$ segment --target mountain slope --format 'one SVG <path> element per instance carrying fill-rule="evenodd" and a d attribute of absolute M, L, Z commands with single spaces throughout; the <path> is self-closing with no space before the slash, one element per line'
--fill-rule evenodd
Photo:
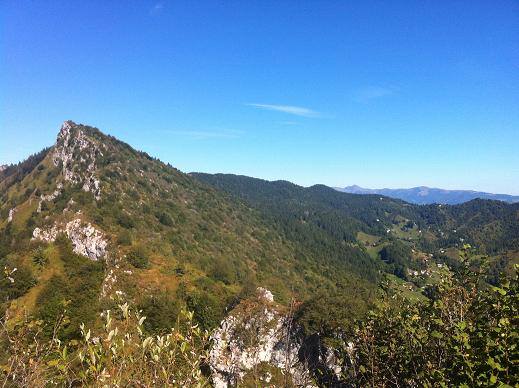
<path fill-rule="evenodd" d="M 95 321 L 96 311 L 121 299 L 133 300 L 152 316 L 146 323 L 152 329 L 168 326 L 183 306 L 195 311 L 195 316 L 204 327 L 214 327 L 221 321 L 226 307 L 258 285 L 268 287 L 285 304 L 292 298 L 303 300 L 317 294 L 338 292 L 351 296 L 362 310 L 376 286 L 377 272 L 371 258 L 359 248 L 344 246 L 338 261 L 322 260 L 309 250 L 302 249 L 288 232 L 281 231 L 267 218 L 241 201 L 229 197 L 209 186 L 93 128 L 67 121 L 62 126 L 55 145 L 17 166 L 11 166 L 0 172 L 0 265 L 18 269 L 15 275 L 23 274 L 27 278 L 23 289 L 6 291 L 3 308 L 22 316 L 24 310 L 42 317 L 49 317 L 58 312 L 65 300 L 70 300 L 69 310 L 78 316 L 70 323 L 70 336 L 74 336 L 81 321 Z M 22 284 L 20 277 L 15 284 Z"/>
<path fill-rule="evenodd" d="M 407 202 L 418 204 L 446 204 L 455 205 L 475 199 L 484 199 L 497 200 L 512 203 L 519 202 L 519 196 L 503 194 L 496 194 L 467 190 L 447 190 L 435 188 L 431 188 L 423 186 L 406 189 L 367 189 L 354 185 L 341 188 L 336 188 L 336 190 L 353 194 L 377 194 L 403 200 Z"/>
<path fill-rule="evenodd" d="M 421 233 L 414 239 L 423 247 L 431 251 L 438 248 L 444 248 L 467 241 L 479 248 L 481 252 L 493 253 L 509 249 L 519 249 L 519 203 L 509 204 L 500 201 L 482 200 L 478 199 L 458 205 L 415 205 L 380 195 L 361 195 L 342 193 L 323 185 L 318 185 L 306 188 L 283 181 L 271 182 L 254 178 L 225 174 L 208 174 L 192 173 L 199 179 L 240 198 L 264 213 L 278 219 L 288 214 L 292 217 L 308 217 L 319 229 L 329 229 L 333 238 L 351 242 L 355 241 L 358 233 L 362 232 L 378 236 L 396 236 L 395 226 L 404 220 L 410 225 L 401 225 L 401 229 L 418 229 Z M 334 218 L 341 219 L 338 227 Z"/>

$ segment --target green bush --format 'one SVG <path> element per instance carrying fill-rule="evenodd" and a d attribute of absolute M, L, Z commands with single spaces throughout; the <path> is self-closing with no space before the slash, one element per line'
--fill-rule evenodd
<path fill-rule="evenodd" d="M 123 228 L 130 229 L 134 228 L 135 224 L 133 218 L 129 215 L 123 211 L 122 211 L 118 214 L 117 219 L 117 221 L 119 225 L 123 227 Z"/>
<path fill-rule="evenodd" d="M 117 241 L 120 245 L 125 245 L 127 246 L 132 244 L 132 237 L 131 232 L 125 229 L 121 231 L 118 236 Z"/>
<path fill-rule="evenodd" d="M 127 259 L 131 265 L 132 265 L 137 268 L 144 269 L 148 268 L 149 266 L 149 261 L 148 254 L 146 250 L 143 246 L 137 246 L 132 249 L 127 255 Z"/>
<path fill-rule="evenodd" d="M 165 293 L 160 293 L 156 295 L 151 295 L 147 297 L 139 303 L 138 307 L 147 318 L 144 324 L 145 329 L 149 332 L 154 334 L 162 332 L 167 329 L 175 326 L 176 322 L 181 310 L 179 302 Z"/>
<path fill-rule="evenodd" d="M 43 248 L 39 247 L 34 251 L 32 259 L 33 263 L 39 267 L 43 267 L 47 265 L 49 260 Z"/>
<path fill-rule="evenodd" d="M 25 266 L 16 266 L 9 264 L 4 264 L 2 259 L 0 260 L 0 264 L 4 273 L 0 275 L 0 303 L 14 299 L 15 299 L 23 295 L 32 287 L 36 284 L 36 280 L 33 276 L 31 270 Z"/>
<path fill-rule="evenodd" d="M 204 292 L 196 293 L 189 294 L 186 301 L 188 308 L 194 312 L 195 319 L 203 329 L 210 330 L 218 326 L 223 317 L 224 313 L 222 305 L 215 297 L 208 293 Z"/>
<path fill-rule="evenodd" d="M 160 223 L 166 226 L 173 226 L 174 223 L 173 220 L 169 214 L 165 212 L 159 212 L 161 213 L 157 213 L 156 216 Z"/>
<path fill-rule="evenodd" d="M 36 310 L 35 316 L 45 321 L 45 335 L 53 335 L 55 319 L 66 310 L 70 319 L 59 334 L 62 339 L 78 338 L 79 334 L 79 324 L 83 322 L 89 324 L 95 321 L 99 304 L 99 296 L 104 275 L 104 263 L 100 261 L 93 261 L 88 258 L 73 253 L 70 240 L 62 235 L 56 240 L 57 251 L 63 264 L 64 274 L 55 275 L 50 279 L 37 297 Z"/>
<path fill-rule="evenodd" d="M 434 293 L 434 298 L 414 304 L 390 295 L 358 325 L 352 334 L 353 344 L 343 349 L 343 357 L 351 362 L 347 369 L 346 381 L 354 382 L 353 386 L 461 386 L 465 387 L 486 386 L 517 386 L 519 382 L 519 330 L 519 293 L 518 271 L 511 281 L 503 281 L 501 288 L 482 285 L 480 275 L 470 271 L 468 262 L 462 273 L 444 277 Z"/>
<path fill-rule="evenodd" d="M 210 273 L 210 277 L 215 280 L 220 281 L 228 285 L 234 283 L 236 280 L 236 276 L 234 268 L 229 259 L 225 258 L 218 257 L 212 259 L 212 263 Z"/>

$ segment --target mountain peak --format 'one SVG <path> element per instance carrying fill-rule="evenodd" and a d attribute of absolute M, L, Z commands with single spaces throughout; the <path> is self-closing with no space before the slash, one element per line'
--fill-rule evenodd
<path fill-rule="evenodd" d="M 57 139 L 58 142 L 63 139 L 67 138 L 70 134 L 71 130 L 75 127 L 77 127 L 77 124 L 71 120 L 67 120 L 63 122 L 63 123 L 58 134 Z"/>
<path fill-rule="evenodd" d="M 101 148 L 104 146 L 95 141 L 91 136 L 87 136 L 82 129 L 82 126 L 78 125 L 71 120 L 67 120 L 62 124 L 53 153 L 53 162 L 55 166 L 61 166 L 64 180 L 76 184 L 81 184 L 83 191 L 92 192 L 98 200 L 101 193 L 99 180 L 96 175 L 97 161 L 97 157 L 103 154 Z"/>

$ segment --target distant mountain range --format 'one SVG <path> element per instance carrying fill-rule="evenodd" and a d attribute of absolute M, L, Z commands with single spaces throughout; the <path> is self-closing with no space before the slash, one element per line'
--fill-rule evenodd
<path fill-rule="evenodd" d="M 496 200 L 512 203 L 519 202 L 519 196 L 503 194 L 496 194 L 467 190 L 448 190 L 436 188 L 431 188 L 423 186 L 406 189 L 368 189 L 355 185 L 342 188 L 334 188 L 338 191 L 355 194 L 377 194 L 399 199 L 412 203 L 419 204 L 431 204 L 435 203 L 442 204 L 449 204 L 451 205 L 463 203 L 478 198 Z"/>

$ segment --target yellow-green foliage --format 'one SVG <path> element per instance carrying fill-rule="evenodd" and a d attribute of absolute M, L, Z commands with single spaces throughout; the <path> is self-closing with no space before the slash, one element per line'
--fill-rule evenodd
<path fill-rule="evenodd" d="M 37 387 L 82 385 L 96 387 L 136 386 L 143 387 L 171 386 L 186 387 L 202 387 L 208 385 L 206 378 L 202 375 L 201 366 L 206 357 L 206 345 L 208 338 L 208 333 L 201 330 L 193 321 L 193 314 L 189 312 L 182 312 L 175 327 L 163 335 L 151 336 L 146 333 L 143 327 L 146 317 L 131 309 L 128 304 L 124 303 L 118 306 L 116 311 L 107 310 L 103 314 L 104 323 L 101 330 L 90 329 L 81 324 L 81 339 L 62 343 L 55 334 L 50 340 L 41 336 L 43 321 L 29 321 L 17 326 L 12 330 L 8 330 L 4 321 L 0 333 L 0 340 L 5 347 L 7 356 L 0 360 L 0 381 L 3 386 Z M 67 316 L 62 315 L 56 322 L 53 332 L 56 334 L 63 323 L 67 321 Z"/>
<path fill-rule="evenodd" d="M 410 303 L 395 295 L 386 299 L 360 323 L 350 337 L 353 346 L 343 347 L 343 357 L 349 361 L 344 378 L 358 386 L 386 387 L 393 386 L 458 386 L 467 387 L 482 386 L 509 387 L 519 385 L 519 317 L 519 284 L 517 274 L 509 281 L 504 280 L 500 287 L 487 287 L 482 290 L 479 276 L 471 272 L 468 262 L 465 271 L 454 276 L 444 275 L 430 299 L 420 302 Z"/>

